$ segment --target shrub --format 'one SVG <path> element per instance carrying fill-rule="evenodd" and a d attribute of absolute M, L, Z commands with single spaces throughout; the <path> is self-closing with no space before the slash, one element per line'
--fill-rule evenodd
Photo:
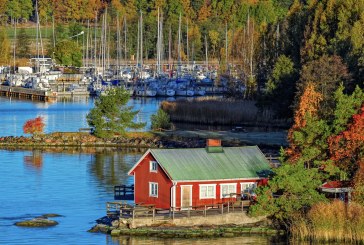
<path fill-rule="evenodd" d="M 170 117 L 166 112 L 161 109 L 159 109 L 155 115 L 154 113 L 151 117 L 151 126 L 152 130 L 165 129 L 170 129 L 171 127 Z"/>

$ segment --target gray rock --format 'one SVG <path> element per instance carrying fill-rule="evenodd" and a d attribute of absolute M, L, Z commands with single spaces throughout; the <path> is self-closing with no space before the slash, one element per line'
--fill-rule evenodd
<path fill-rule="evenodd" d="M 33 227 L 48 227 L 58 225 L 58 222 L 53 220 L 49 220 L 45 218 L 34 218 L 36 219 L 22 221 L 18 222 L 15 223 L 16 226 Z"/>
<path fill-rule="evenodd" d="M 113 220 L 111 223 L 112 227 L 119 227 L 119 221 L 117 220 Z"/>

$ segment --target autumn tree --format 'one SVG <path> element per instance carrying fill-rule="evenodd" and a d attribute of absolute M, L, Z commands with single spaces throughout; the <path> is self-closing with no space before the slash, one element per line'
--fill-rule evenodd
<path fill-rule="evenodd" d="M 31 119 L 25 122 L 25 123 L 23 126 L 23 130 L 25 134 L 27 134 L 38 135 L 43 133 L 45 124 L 44 125 L 43 118 L 39 116 L 34 119 Z"/>
<path fill-rule="evenodd" d="M 348 178 L 353 180 L 355 197 L 360 203 L 364 204 L 364 191 L 363 187 L 364 181 L 364 116 L 364 102 L 360 111 L 360 112 L 352 117 L 352 122 L 348 126 L 346 130 L 336 135 L 331 136 L 328 140 L 329 144 L 329 149 L 331 158 L 337 166 L 341 169 L 346 172 Z"/>
<path fill-rule="evenodd" d="M 324 55 L 317 60 L 314 60 L 307 63 L 302 67 L 300 81 L 298 85 L 298 89 L 302 91 L 302 89 L 306 84 L 310 82 L 314 83 L 317 91 L 321 93 L 322 97 L 322 103 L 321 101 L 320 111 L 323 115 L 325 117 L 332 115 L 335 105 L 334 97 L 333 97 L 335 90 L 339 87 L 340 83 L 346 84 L 349 78 L 347 67 L 343 64 L 342 59 L 338 56 L 328 56 Z"/>
<path fill-rule="evenodd" d="M 294 162 L 300 159 L 307 167 L 320 166 L 325 158 L 324 152 L 327 148 L 326 140 L 330 131 L 327 122 L 319 118 L 318 113 L 322 96 L 320 93 L 315 90 L 315 85 L 312 83 L 308 83 L 304 91 L 299 100 L 299 103 L 294 116 L 294 123 L 288 133 L 289 148 L 286 151 L 290 162 Z"/>
<path fill-rule="evenodd" d="M 219 32 L 218 32 L 214 30 L 210 30 L 212 31 L 208 31 L 210 32 L 208 33 L 212 49 L 213 49 L 212 56 L 213 57 L 215 57 L 216 54 L 216 50 L 218 46 L 220 40 L 219 36 Z"/>

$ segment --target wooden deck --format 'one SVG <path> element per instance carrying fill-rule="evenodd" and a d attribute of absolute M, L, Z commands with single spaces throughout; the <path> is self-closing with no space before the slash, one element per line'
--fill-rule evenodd
<path fill-rule="evenodd" d="M 139 218 L 145 218 L 149 217 L 153 220 L 168 220 L 168 219 L 172 220 L 180 218 L 189 217 L 197 217 L 195 216 L 205 217 L 213 215 L 222 215 L 228 213 L 241 213 L 245 212 L 247 208 L 251 205 L 251 201 L 247 200 L 241 201 L 231 201 L 219 204 L 212 205 L 208 205 L 185 207 L 181 209 L 172 208 L 168 210 L 169 209 L 161 209 L 155 208 L 155 205 L 151 205 L 141 204 L 131 205 L 126 202 L 120 201 L 111 202 L 107 202 L 106 209 L 106 213 L 108 217 L 117 218 L 130 218 L 134 219 Z"/>

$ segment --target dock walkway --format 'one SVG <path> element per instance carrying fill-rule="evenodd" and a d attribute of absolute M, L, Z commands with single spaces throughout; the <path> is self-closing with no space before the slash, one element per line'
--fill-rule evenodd
<path fill-rule="evenodd" d="M 57 97 L 57 93 L 55 92 L 50 91 L 33 89 L 20 87 L 8 86 L 0 85 L 0 95 L 3 96 L 20 98 L 27 99 L 44 101 L 48 101 Z"/>

